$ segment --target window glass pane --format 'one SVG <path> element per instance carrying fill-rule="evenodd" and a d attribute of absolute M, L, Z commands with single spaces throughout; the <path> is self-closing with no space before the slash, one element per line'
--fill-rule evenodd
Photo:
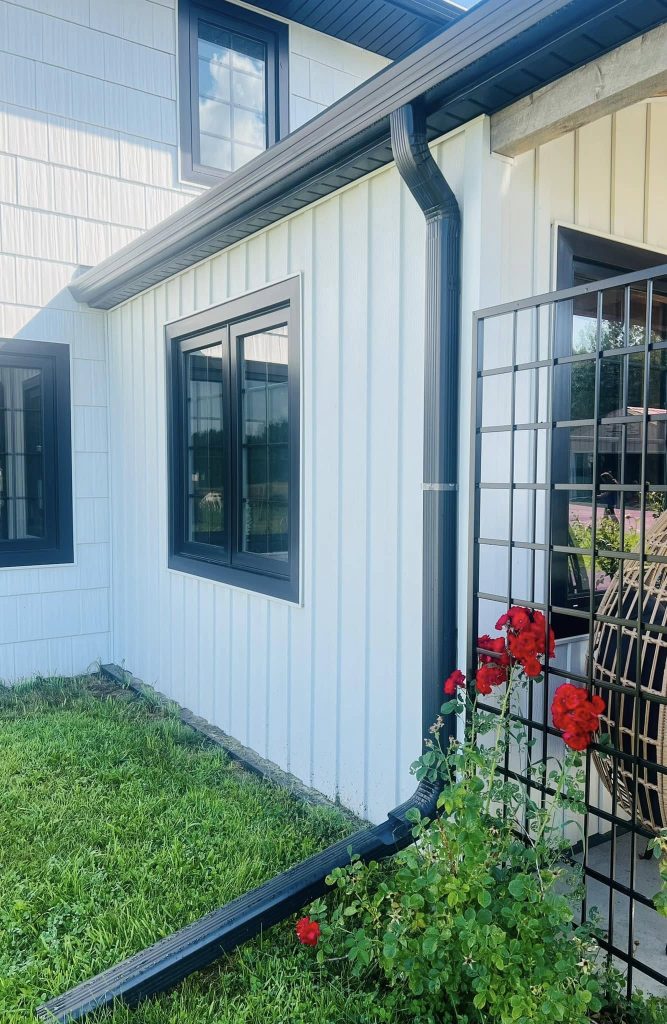
<path fill-rule="evenodd" d="M 266 83 L 266 45 L 262 42 L 239 34 L 226 32 L 204 21 L 200 21 L 198 42 L 199 64 L 200 162 L 205 165 L 228 171 L 237 168 L 263 151 L 267 147 Z"/>
<path fill-rule="evenodd" d="M 225 527 L 226 502 L 225 487 L 225 474 L 226 464 L 224 428 L 223 365 L 223 346 L 218 345 L 185 353 L 187 443 L 188 447 L 187 471 L 188 477 L 188 513 L 187 536 L 190 541 L 222 547 L 226 546 Z"/>
<path fill-rule="evenodd" d="M 227 103 L 204 97 L 200 97 L 199 105 L 200 115 L 200 125 L 201 131 L 219 138 L 229 139 L 231 135 L 231 106 Z"/>
<path fill-rule="evenodd" d="M 647 319 L 646 283 L 630 286 L 606 289 L 601 293 L 600 346 L 605 356 L 599 361 L 599 415 L 604 421 L 599 424 L 595 452 L 593 426 L 590 422 L 554 430 L 555 481 L 572 484 L 569 505 L 561 495 L 554 498 L 554 513 L 562 527 L 559 542 L 582 549 L 591 545 L 593 516 L 597 524 L 597 545 L 612 550 L 632 550 L 638 541 L 641 504 L 639 493 L 642 470 L 644 401 L 648 405 L 646 476 L 650 493 L 646 501 L 646 528 L 665 503 L 664 489 L 667 484 L 667 449 L 664 442 L 664 418 L 667 413 L 667 352 L 659 349 L 649 354 L 648 393 L 645 397 L 646 366 L 644 348 Z M 558 420 L 593 420 L 595 410 L 596 357 L 555 366 L 554 385 L 559 399 Z M 563 304 L 559 315 L 571 318 L 571 351 L 575 354 L 596 353 L 598 293 L 592 293 Z M 570 555 L 567 601 L 574 608 L 590 593 L 591 556 Z M 611 266 L 575 258 L 573 285 L 581 285 L 627 272 L 628 268 Z M 655 280 L 650 341 L 657 344 L 663 340 L 667 294 L 664 281 Z M 617 572 L 609 558 L 602 557 L 593 577 L 598 602 Z M 596 469 L 597 493 L 591 487 Z"/>
<path fill-rule="evenodd" d="M 243 552 L 268 556 L 286 561 L 289 553 L 289 467 L 288 380 L 288 328 L 280 326 L 261 333 L 244 337 L 241 341 L 241 381 L 242 403 L 241 442 L 242 447 L 241 548 Z"/>
<path fill-rule="evenodd" d="M 1 366 L 0 371 L 0 540 L 16 540 L 45 537 L 43 425 L 43 385 L 41 369 Z"/>
<path fill-rule="evenodd" d="M 215 166 L 222 170 L 232 170 L 231 147 L 231 143 L 227 140 L 222 139 L 202 133 L 200 140 L 200 152 L 201 162 L 209 166 Z"/>

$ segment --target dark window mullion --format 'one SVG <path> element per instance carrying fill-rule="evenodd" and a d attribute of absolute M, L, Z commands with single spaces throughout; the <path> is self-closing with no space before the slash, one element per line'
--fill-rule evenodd
<path fill-rule="evenodd" d="M 239 372 L 239 360 L 240 328 L 235 325 L 229 332 L 231 419 L 230 444 L 230 510 L 231 514 L 230 549 L 232 566 L 237 562 L 240 552 L 239 540 L 241 535 L 243 482 L 242 439 L 241 427 L 243 412 L 243 400 L 241 392 L 241 376 Z"/>
<path fill-rule="evenodd" d="M 233 424 L 235 419 L 231 406 L 232 383 L 233 381 L 230 327 L 228 325 L 225 329 L 225 339 L 223 343 L 225 354 L 222 367 L 223 387 L 223 422 L 225 459 L 224 486 L 225 486 L 224 523 L 225 546 L 227 555 L 226 561 L 230 566 L 233 562 L 234 528 L 234 516 L 233 457 L 234 444 L 233 439 Z"/>

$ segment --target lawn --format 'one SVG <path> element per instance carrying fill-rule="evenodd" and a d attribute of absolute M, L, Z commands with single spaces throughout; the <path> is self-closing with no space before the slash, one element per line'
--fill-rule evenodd
<path fill-rule="evenodd" d="M 98 680 L 41 681 L 0 694 L 0 1023 L 27 1024 L 37 1004 L 57 994 L 202 915 L 355 829 L 353 822 L 334 810 L 312 807 L 249 774 L 167 712 L 124 690 L 109 694 Z M 310 952 L 297 945 L 291 924 L 280 926 L 171 992 L 131 1012 L 122 1007 L 93 1018 L 111 1024 L 246 1024 L 374 1022 L 385 1019 L 369 998 L 349 990 L 344 977 L 322 976 Z"/>

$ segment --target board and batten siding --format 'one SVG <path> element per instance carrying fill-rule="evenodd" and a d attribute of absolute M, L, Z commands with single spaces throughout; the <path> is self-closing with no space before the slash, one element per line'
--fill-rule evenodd
<path fill-rule="evenodd" d="M 266 757 L 357 812 L 378 820 L 415 786 L 408 769 L 421 747 L 421 617 L 424 253 L 424 220 L 394 168 L 383 170 L 130 301 L 110 313 L 109 360 L 111 387 L 115 660 Z M 302 505 L 301 528 L 302 604 L 294 605 L 167 569 L 165 323 L 293 274 L 302 279 Z M 444 154 L 451 182 L 460 189 L 463 173 L 463 132 Z"/>

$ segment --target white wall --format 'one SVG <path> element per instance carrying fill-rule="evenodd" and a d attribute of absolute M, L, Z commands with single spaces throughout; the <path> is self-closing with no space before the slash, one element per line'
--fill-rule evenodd
<path fill-rule="evenodd" d="M 178 161 L 174 0 L 0 0 L 0 336 L 69 343 L 71 348 L 73 423 L 75 562 L 73 566 L 0 570 L 0 678 L 10 679 L 40 673 L 84 671 L 94 659 L 108 660 L 111 653 L 108 443 L 118 424 L 108 424 L 105 317 L 73 303 L 66 287 L 79 266 L 95 264 L 191 200 L 201 189 L 180 182 Z M 292 124 L 298 125 L 380 67 L 383 59 L 293 24 L 290 31 Z"/>
<path fill-rule="evenodd" d="M 147 681 L 348 807 L 378 820 L 415 785 L 407 769 L 421 748 L 421 617 L 424 219 L 392 167 L 352 186 L 110 312 L 109 342 L 114 506 L 114 658 Z M 303 279 L 302 442 L 303 446 L 302 515 L 303 604 L 298 607 L 167 569 L 167 516 L 164 323 L 296 272 Z M 461 132 L 438 149 L 454 187 L 462 189 L 465 138 Z"/>

